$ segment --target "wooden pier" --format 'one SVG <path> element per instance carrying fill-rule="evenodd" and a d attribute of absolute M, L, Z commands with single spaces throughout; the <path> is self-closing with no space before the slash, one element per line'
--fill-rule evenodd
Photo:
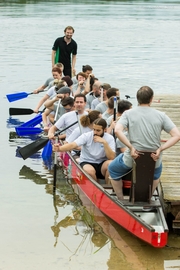
<path fill-rule="evenodd" d="M 166 212 L 171 212 L 175 218 L 173 222 L 173 229 L 180 229 L 180 140 L 176 145 L 168 149 L 163 152 L 163 169 L 161 177 L 161 187 L 162 195 L 166 208 Z M 180 130 L 180 95 L 155 95 L 154 100 L 151 106 L 157 109 L 166 113 L 176 125 Z M 169 139 L 170 135 L 163 131 L 161 137 L 162 141 Z"/>

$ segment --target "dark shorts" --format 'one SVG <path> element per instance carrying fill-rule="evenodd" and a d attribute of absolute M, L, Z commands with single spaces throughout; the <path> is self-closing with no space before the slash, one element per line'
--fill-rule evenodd
<path fill-rule="evenodd" d="M 89 164 L 90 165 L 95 169 L 97 178 L 101 178 L 102 179 L 103 178 L 104 180 L 104 177 L 101 172 L 101 168 L 103 164 L 105 161 L 103 161 L 103 162 L 99 164 L 95 163 L 83 162 L 80 163 L 80 166 L 83 168 L 84 165 Z"/>
<path fill-rule="evenodd" d="M 65 68 L 65 66 L 63 72 L 64 76 L 69 76 L 71 79 L 72 75 L 72 72 L 71 68 Z"/>

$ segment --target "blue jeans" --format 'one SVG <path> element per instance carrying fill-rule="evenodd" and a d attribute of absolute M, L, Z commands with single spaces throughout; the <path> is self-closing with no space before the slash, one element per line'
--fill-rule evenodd
<path fill-rule="evenodd" d="M 123 159 L 123 153 L 121 153 L 109 164 L 108 169 L 110 176 L 113 180 L 117 181 L 121 180 L 122 176 L 123 176 L 129 172 L 132 168 L 125 165 Z M 162 162 L 161 165 L 157 168 L 155 168 L 154 175 L 154 180 L 155 180 L 159 179 L 162 171 Z"/>

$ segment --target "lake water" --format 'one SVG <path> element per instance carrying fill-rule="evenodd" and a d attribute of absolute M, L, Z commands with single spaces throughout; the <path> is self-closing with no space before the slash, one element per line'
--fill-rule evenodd
<path fill-rule="evenodd" d="M 72 25 L 75 29 L 74 39 L 78 42 L 78 50 L 76 70 L 81 71 L 82 65 L 87 64 L 92 65 L 94 74 L 100 80 L 120 89 L 122 99 L 127 94 L 133 98 L 139 88 L 143 85 L 149 85 L 157 94 L 166 93 L 179 94 L 180 46 L 180 1 L 61 1 L 0 1 L 0 69 L 1 125 L 0 164 L 1 168 L 0 193 L 0 214 L 1 218 L 0 227 L 1 236 L 0 247 L 0 269 L 6 270 L 23 269 L 45 270 L 68 269 L 72 270 L 91 269 L 164 269 L 164 260 L 179 260 L 180 236 L 170 233 L 168 244 L 170 246 L 163 249 L 155 249 L 135 238 L 99 212 L 87 203 L 86 206 L 91 216 L 81 204 L 70 185 L 66 183 L 66 178 L 62 171 L 58 171 L 58 188 L 56 205 L 53 204 L 52 187 L 53 171 L 48 169 L 42 162 L 40 154 L 25 161 L 17 156 L 17 148 L 30 143 L 31 139 L 16 138 L 14 132 L 14 126 L 30 119 L 35 115 L 18 116 L 9 118 L 9 107 L 20 107 L 33 109 L 43 94 L 31 95 L 24 99 L 9 104 L 5 94 L 23 91 L 29 93 L 42 84 L 51 74 L 51 49 L 54 41 L 58 36 L 62 36 L 64 28 L 68 25 Z M 93 232 L 88 226 L 97 221 L 97 231 Z M 132 103 L 136 103 L 135 99 L 131 99 Z"/>

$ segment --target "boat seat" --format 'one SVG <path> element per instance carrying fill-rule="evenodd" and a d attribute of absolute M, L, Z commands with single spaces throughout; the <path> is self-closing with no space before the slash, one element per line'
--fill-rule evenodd
<path fill-rule="evenodd" d="M 152 192 L 153 181 L 154 179 L 155 161 L 152 159 L 151 154 L 153 152 L 141 152 L 140 156 L 135 160 L 133 166 L 132 179 L 130 193 L 130 202 L 146 202 L 150 203 L 151 202 Z"/>
<path fill-rule="evenodd" d="M 144 207 L 142 208 L 146 209 L 146 207 L 151 207 L 153 208 L 162 207 L 160 202 L 159 200 L 155 201 L 151 201 L 150 203 L 148 202 L 131 202 L 128 200 L 124 200 L 126 199 L 122 200 L 121 201 L 121 202 L 123 205 L 129 207 L 127 206 L 131 207 L 130 206 L 136 207 L 134 206 L 139 207 Z"/>

